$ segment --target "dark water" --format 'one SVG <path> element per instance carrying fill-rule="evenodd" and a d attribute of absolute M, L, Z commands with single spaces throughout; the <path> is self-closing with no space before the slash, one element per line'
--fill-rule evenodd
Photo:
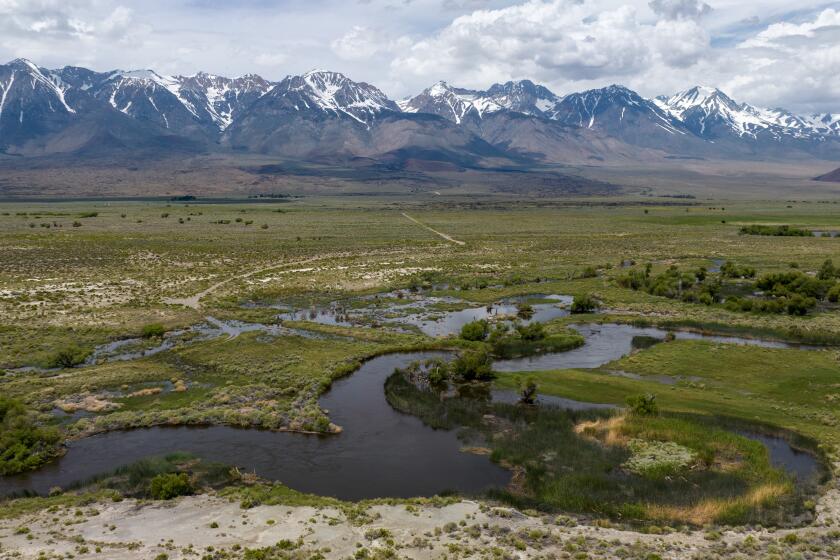
<path fill-rule="evenodd" d="M 738 434 L 752 440 L 762 443 L 768 450 L 771 464 L 777 468 L 782 468 L 801 482 L 813 481 L 821 472 L 820 464 L 814 456 L 809 453 L 793 448 L 785 439 L 752 432 L 738 431 Z"/>
<path fill-rule="evenodd" d="M 672 332 L 677 339 L 692 340 L 705 340 L 722 343 L 760 346 L 768 348 L 793 348 L 810 349 L 811 347 L 773 341 L 726 336 L 708 335 L 698 333 L 677 331 L 668 331 L 656 328 L 644 328 L 620 324 L 589 324 L 571 326 L 585 337 L 585 344 L 581 347 L 562 353 L 553 353 L 507 360 L 495 361 L 494 370 L 507 372 L 520 371 L 538 371 L 575 368 L 596 368 L 627 355 L 632 351 L 633 337 L 644 336 L 664 339 L 668 332 Z"/>
<path fill-rule="evenodd" d="M 432 430 L 415 417 L 397 412 L 388 405 L 383 392 L 384 380 L 397 368 L 406 366 L 414 361 L 447 356 L 441 353 L 426 352 L 383 356 L 369 361 L 350 377 L 337 381 L 321 401 L 333 421 L 344 428 L 343 434 L 329 436 L 317 436 L 222 427 L 164 427 L 107 433 L 72 442 L 65 456 L 38 470 L 23 476 L 0 478 L 0 496 L 25 489 L 45 493 L 53 486 L 66 487 L 146 457 L 180 451 L 190 452 L 205 459 L 235 465 L 248 472 L 253 471 L 266 478 L 280 481 L 297 490 L 352 500 L 379 497 L 406 497 L 432 495 L 444 490 L 455 490 L 468 494 L 507 484 L 511 473 L 490 462 L 488 458 L 460 452 L 461 445 L 454 431 Z"/>

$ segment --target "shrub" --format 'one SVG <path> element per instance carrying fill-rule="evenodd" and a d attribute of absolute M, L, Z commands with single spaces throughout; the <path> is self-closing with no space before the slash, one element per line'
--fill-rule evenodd
<path fill-rule="evenodd" d="M 743 226 L 740 230 L 741 235 L 783 236 L 813 237 L 813 233 L 809 230 L 783 225 L 774 226 L 768 225 L 756 225 Z"/>
<path fill-rule="evenodd" d="M 640 395 L 629 397 L 625 400 L 632 414 L 643 416 L 657 416 L 659 412 L 657 403 L 656 402 L 656 396 L 652 394 L 645 395 Z"/>
<path fill-rule="evenodd" d="M 520 398 L 520 402 L 527 404 L 533 404 L 535 401 L 537 396 L 538 388 L 537 384 L 534 378 L 530 377 L 525 380 L 520 382 L 519 388 Z"/>
<path fill-rule="evenodd" d="M 529 319 L 534 316 L 535 312 L 534 308 L 530 304 L 524 303 L 520 303 L 517 307 L 517 317 L 524 319 Z"/>
<path fill-rule="evenodd" d="M 82 349 L 75 345 L 70 345 L 58 351 L 49 358 L 48 363 L 48 367 L 55 368 L 67 368 L 76 366 L 84 362 L 90 354 L 90 351 Z"/>
<path fill-rule="evenodd" d="M 462 327 L 460 335 L 464 340 L 473 341 L 481 341 L 485 339 L 489 332 L 489 323 L 485 320 L 477 320 L 466 324 Z"/>
<path fill-rule="evenodd" d="M 142 328 L 141 334 L 143 338 L 162 338 L 165 333 L 165 329 L 162 324 L 155 323 L 146 325 Z"/>
<path fill-rule="evenodd" d="M 571 308 L 571 313 L 578 314 L 585 313 L 589 313 L 593 311 L 597 308 L 596 300 L 590 295 L 575 295 Z"/>
<path fill-rule="evenodd" d="M 536 341 L 543 340 L 546 336 L 543 324 L 538 322 L 527 325 L 520 325 L 516 327 L 516 329 L 523 340 L 530 341 Z"/>
<path fill-rule="evenodd" d="M 452 364 L 452 371 L 455 376 L 464 381 L 483 380 L 489 380 L 493 378 L 492 367 L 492 359 L 489 353 L 484 350 L 468 350 L 460 355 Z"/>
<path fill-rule="evenodd" d="M 151 480 L 150 487 L 150 494 L 153 499 L 162 500 L 167 500 L 176 497 L 194 494 L 194 489 L 189 477 L 186 473 L 170 474 L 161 474 L 156 476 Z"/>
<path fill-rule="evenodd" d="M 60 436 L 59 432 L 53 427 L 40 427 L 35 424 L 34 415 L 30 413 L 20 401 L 0 396 L 0 475 L 11 475 L 38 467 L 56 454 Z"/>

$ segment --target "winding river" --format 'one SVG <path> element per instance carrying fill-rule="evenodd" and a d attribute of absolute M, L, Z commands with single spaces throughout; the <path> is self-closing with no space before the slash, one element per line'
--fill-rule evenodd
<path fill-rule="evenodd" d="M 28 490 L 44 495 L 53 486 L 65 487 L 107 473 L 146 457 L 180 451 L 190 452 L 204 459 L 238 466 L 241 470 L 279 481 L 297 490 L 350 500 L 380 497 L 407 497 L 432 495 L 448 489 L 471 495 L 509 483 L 510 473 L 481 456 L 465 453 L 455 431 L 434 430 L 426 426 L 418 418 L 395 411 L 387 402 L 383 390 L 385 380 L 397 368 L 405 367 L 414 361 L 446 356 L 445 353 L 424 352 L 385 355 L 366 362 L 353 375 L 337 381 L 319 402 L 329 413 L 332 421 L 345 429 L 339 436 L 316 436 L 219 426 L 209 427 L 160 427 L 105 433 L 70 443 L 64 456 L 36 471 L 23 475 L 0 478 L 0 496 Z"/>

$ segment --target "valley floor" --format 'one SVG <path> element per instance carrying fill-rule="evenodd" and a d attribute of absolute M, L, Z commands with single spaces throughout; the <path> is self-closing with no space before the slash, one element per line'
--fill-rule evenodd
<path fill-rule="evenodd" d="M 250 479 L 202 484 L 200 494 L 164 501 L 148 499 L 145 485 L 155 472 L 118 472 L 115 481 L 52 489 L 50 497 L 0 500 L 0 558 L 248 559 L 301 558 L 834 558 L 840 557 L 840 455 L 840 305 L 825 294 L 802 314 L 762 312 L 725 301 L 794 301 L 781 282 L 792 273 L 801 286 L 826 275 L 815 291 L 840 282 L 840 269 L 825 266 L 826 259 L 840 260 L 838 200 L 787 201 L 654 197 L 564 199 L 419 195 L 412 197 L 293 198 L 274 201 L 81 201 L 0 203 L 0 422 L 20 439 L 6 445 L 0 466 L 14 472 L 62 461 L 49 455 L 63 442 L 92 441 L 92 434 L 115 436 L 124 428 L 213 425 L 323 434 L 319 438 L 342 438 L 339 409 L 323 406 L 323 397 L 373 358 L 396 353 L 498 351 L 490 339 L 460 339 L 462 323 L 487 316 L 491 326 L 531 312 L 545 314 L 541 343 L 565 351 L 592 343 L 601 325 L 655 327 L 677 334 L 674 341 L 638 337 L 631 348 L 597 362 L 517 370 L 509 356 L 490 389 L 516 391 L 531 379 L 543 396 L 622 409 L 628 397 L 655 394 L 662 422 L 640 420 L 584 437 L 573 429 L 621 414 L 605 408 L 573 415 L 532 434 L 537 448 L 545 441 L 557 446 L 572 438 L 586 453 L 518 447 L 503 440 L 518 424 L 480 413 L 481 427 L 499 421 L 482 452 L 515 474 L 510 494 L 351 503 L 293 493 L 269 502 L 248 498 Z M 671 438 L 691 451 L 691 469 L 652 475 L 655 484 L 673 489 L 700 479 L 715 488 L 712 497 L 663 495 L 671 510 L 638 496 L 651 480 L 632 488 L 627 463 L 633 438 Z M 710 443 L 707 429 L 727 430 L 759 427 L 829 466 L 821 479 L 802 489 L 771 464 L 765 447 L 738 435 Z M 579 488 L 610 488 L 601 484 L 623 484 L 627 503 L 573 501 Z M 827 232 L 825 237 L 745 235 L 740 227 L 757 224 Z M 706 303 L 681 297 L 684 289 L 707 289 L 700 276 L 719 280 L 723 298 Z M 780 275 L 772 298 L 741 268 L 757 276 Z M 436 418 L 422 410 L 402 420 L 428 430 Z M 593 300 L 597 308 L 569 315 L 573 297 Z M 592 464 L 604 471 L 575 480 L 568 471 Z M 535 346 L 511 329 L 513 353 Z M 677 294 L 654 284 L 679 276 Z M 176 467 L 195 474 L 201 467 L 183 458 Z M 632 272 L 650 285 L 633 288 L 626 276 Z M 708 335 L 688 340 L 687 331 Z"/>

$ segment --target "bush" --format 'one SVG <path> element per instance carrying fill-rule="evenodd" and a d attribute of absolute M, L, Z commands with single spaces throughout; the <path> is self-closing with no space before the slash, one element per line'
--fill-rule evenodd
<path fill-rule="evenodd" d="M 520 402 L 524 404 L 533 404 L 536 400 L 538 389 L 537 383 L 534 378 L 530 377 L 523 381 L 521 381 L 519 386 Z"/>
<path fill-rule="evenodd" d="M 592 313 L 597 307 L 597 301 L 590 295 L 575 295 L 571 308 L 571 314 Z"/>
<path fill-rule="evenodd" d="M 481 381 L 493 379 L 492 364 L 492 359 L 489 353 L 484 350 L 470 350 L 461 354 L 452 364 L 452 371 L 455 376 L 464 381 L 483 380 Z"/>
<path fill-rule="evenodd" d="M 489 332 L 489 323 L 485 320 L 477 320 L 466 324 L 462 327 L 460 335 L 462 339 L 470 341 L 481 341 L 485 339 Z"/>
<path fill-rule="evenodd" d="M 141 334 L 143 338 L 162 338 L 165 333 L 165 328 L 160 324 L 153 324 L 145 325 L 142 329 Z"/>
<path fill-rule="evenodd" d="M 529 304 L 525 303 L 521 303 L 517 305 L 517 317 L 528 320 L 534 316 L 535 312 L 534 308 Z"/>
<path fill-rule="evenodd" d="M 657 416 L 659 412 L 658 406 L 656 402 L 656 395 L 651 394 L 628 397 L 626 401 L 631 413 L 639 416 Z"/>
<path fill-rule="evenodd" d="M 527 325 L 518 325 L 516 328 L 522 340 L 529 341 L 536 341 L 543 340 L 546 336 L 543 324 L 538 322 Z"/>
<path fill-rule="evenodd" d="M 195 491 L 187 473 L 181 473 L 177 474 L 171 473 L 169 474 L 161 474 L 156 476 L 151 480 L 150 487 L 150 494 L 153 499 L 162 500 L 167 500 L 179 496 L 192 495 Z"/>
<path fill-rule="evenodd" d="M 75 345 L 70 345 L 56 352 L 48 361 L 48 367 L 55 368 L 66 368 L 73 367 L 82 363 L 87 359 L 91 352 L 87 350 L 82 349 Z"/>
<path fill-rule="evenodd" d="M 783 225 L 774 226 L 768 225 L 751 225 L 747 226 L 743 226 L 740 230 L 741 235 L 782 236 L 812 237 L 814 233 L 809 230 Z"/>
<path fill-rule="evenodd" d="M 38 467 L 56 454 L 60 440 L 60 433 L 54 427 L 40 427 L 35 424 L 34 415 L 30 413 L 20 401 L 0 396 L 0 475 L 11 475 Z"/>

